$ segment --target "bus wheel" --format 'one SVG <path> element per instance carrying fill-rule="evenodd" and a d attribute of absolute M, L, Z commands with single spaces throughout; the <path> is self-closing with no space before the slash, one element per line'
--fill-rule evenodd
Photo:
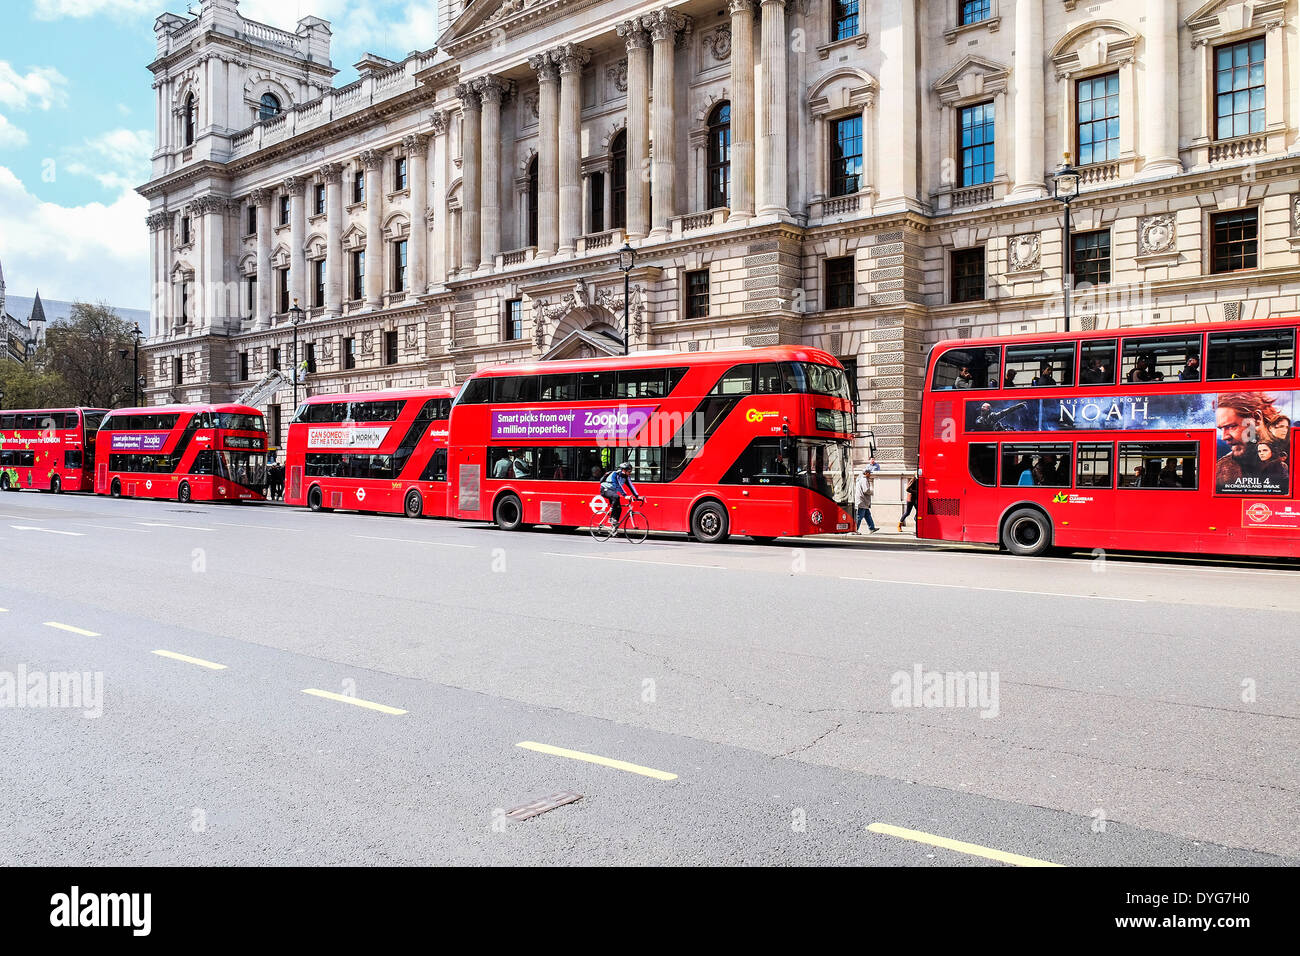
<path fill-rule="evenodd" d="M 418 490 L 413 489 L 406 495 L 404 511 L 406 517 L 413 518 L 419 518 L 422 514 L 422 498 Z"/>
<path fill-rule="evenodd" d="M 522 505 L 518 497 L 513 494 L 506 494 L 497 501 L 494 510 L 494 521 L 502 530 L 511 531 L 526 530 L 527 526 L 522 519 Z"/>
<path fill-rule="evenodd" d="M 1022 508 L 1013 512 L 1004 522 L 1002 534 L 1002 544 L 1011 553 L 1018 556 L 1037 556 L 1046 552 L 1051 544 L 1051 529 L 1046 518 L 1040 511 L 1030 508 Z"/>
<path fill-rule="evenodd" d="M 178 501 L 182 503 L 189 503 L 192 499 L 192 493 L 188 482 L 182 482 L 178 490 Z"/>
<path fill-rule="evenodd" d="M 122 498 L 122 489 L 120 479 L 115 478 L 112 483 L 110 491 L 113 498 Z"/>
<path fill-rule="evenodd" d="M 61 478 L 57 475 L 52 478 L 51 488 L 51 492 L 57 495 L 61 493 Z"/>
<path fill-rule="evenodd" d="M 772 543 L 776 540 L 776 536 L 753 535 L 749 535 L 750 539 L 755 543 L 761 545 L 768 545 Z"/>
<path fill-rule="evenodd" d="M 718 543 L 726 540 L 728 536 L 728 524 L 726 512 L 718 502 L 705 502 L 696 507 L 691 518 L 691 530 L 694 537 L 702 543 Z"/>
<path fill-rule="evenodd" d="M 309 492 L 308 497 L 308 507 L 313 512 L 327 512 L 333 510 L 323 506 L 323 496 L 319 486 L 313 486 Z"/>

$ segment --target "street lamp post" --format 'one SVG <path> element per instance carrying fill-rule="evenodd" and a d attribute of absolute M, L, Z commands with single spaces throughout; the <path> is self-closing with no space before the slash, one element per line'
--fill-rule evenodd
<path fill-rule="evenodd" d="M 293 333 L 292 358 L 293 400 L 293 408 L 296 413 L 297 407 L 298 379 L 298 327 L 302 320 L 305 311 L 298 305 L 298 298 L 294 298 L 292 307 L 289 311 Z"/>
<path fill-rule="evenodd" d="M 624 276 L 624 325 L 623 334 L 624 356 L 629 354 L 630 299 L 630 271 L 634 268 L 636 252 L 626 241 L 624 245 L 619 251 L 619 267 Z"/>
<path fill-rule="evenodd" d="M 1073 281 L 1073 270 L 1071 240 L 1071 226 L 1070 203 L 1079 196 L 1080 176 L 1078 170 L 1070 166 L 1068 150 L 1053 176 L 1053 197 L 1064 205 L 1063 248 L 1064 299 L 1063 297 L 1064 331 L 1070 332 L 1071 304 Z"/>
<path fill-rule="evenodd" d="M 143 333 L 137 321 L 132 331 L 134 341 L 133 364 L 133 397 L 135 406 L 139 407 L 141 402 L 140 393 L 143 389 L 145 382 L 139 371 L 139 348 Z"/>

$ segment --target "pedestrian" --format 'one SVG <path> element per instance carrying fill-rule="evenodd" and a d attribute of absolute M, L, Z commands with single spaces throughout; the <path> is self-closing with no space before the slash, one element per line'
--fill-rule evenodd
<path fill-rule="evenodd" d="M 916 509 L 919 481 L 918 476 L 913 475 L 906 489 L 906 495 L 907 497 L 905 510 L 898 524 L 898 531 L 901 533 L 904 529 L 905 523 L 908 517 Z"/>
<path fill-rule="evenodd" d="M 856 484 L 856 512 L 855 533 L 861 534 L 860 528 L 861 524 L 865 519 L 871 533 L 875 533 L 879 530 L 875 525 L 870 509 L 872 500 L 874 480 L 870 465 L 863 467 Z"/>

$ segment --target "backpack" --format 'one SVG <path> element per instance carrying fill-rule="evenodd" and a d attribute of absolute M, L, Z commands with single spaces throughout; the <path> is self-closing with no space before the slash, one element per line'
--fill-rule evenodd
<path fill-rule="evenodd" d="M 600 488 L 601 494 L 606 497 L 617 497 L 617 493 L 614 482 L 615 471 L 610 471 L 601 481 Z"/>

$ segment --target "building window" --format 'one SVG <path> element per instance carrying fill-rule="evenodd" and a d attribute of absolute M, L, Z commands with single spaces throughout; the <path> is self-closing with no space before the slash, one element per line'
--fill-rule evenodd
<path fill-rule="evenodd" d="M 589 176 L 590 190 L 591 232 L 596 233 L 603 232 L 605 215 L 604 194 L 605 176 L 604 172 L 594 172 Z"/>
<path fill-rule="evenodd" d="M 394 365 L 398 363 L 398 332 L 394 330 L 383 331 L 384 355 L 384 365 Z"/>
<path fill-rule="evenodd" d="M 281 113 L 281 104 L 278 98 L 274 94 L 267 92 L 262 95 L 260 99 L 259 114 L 259 120 L 263 121 L 275 117 Z"/>
<path fill-rule="evenodd" d="M 281 443 L 282 431 L 282 427 L 281 406 L 277 404 L 270 404 L 267 408 L 267 414 L 268 440 L 273 443 L 275 447 L 279 447 Z"/>
<path fill-rule="evenodd" d="M 342 346 L 343 366 L 345 370 L 356 369 L 356 345 L 354 337 L 344 337 L 342 341 Z"/>
<path fill-rule="evenodd" d="M 191 220 L 189 216 L 181 216 L 181 244 L 187 245 L 192 241 L 191 230 Z"/>
<path fill-rule="evenodd" d="M 185 146 L 192 146 L 195 140 L 197 121 L 197 102 L 193 93 L 187 95 L 185 102 L 184 115 L 183 141 Z"/>
<path fill-rule="evenodd" d="M 520 340 L 523 334 L 522 325 L 522 299 L 511 299 L 506 302 L 505 307 L 503 338 L 507 340 Z"/>
<path fill-rule="evenodd" d="M 853 255 L 825 260 L 826 309 L 830 310 L 853 307 L 855 297 L 855 263 Z"/>
<path fill-rule="evenodd" d="M 257 231 L 257 210 L 256 206 L 249 204 L 246 209 L 246 235 L 255 235 Z"/>
<path fill-rule="evenodd" d="M 305 360 L 306 372 L 313 373 L 317 372 L 315 349 L 315 343 L 306 343 L 305 348 Z M 295 375 L 297 374 L 295 369 Z"/>
<path fill-rule="evenodd" d="M 525 245 L 534 247 L 538 245 L 539 200 L 538 167 L 539 158 L 535 157 L 529 163 L 527 174 L 527 216 Z"/>
<path fill-rule="evenodd" d="M 313 215 L 324 215 L 326 211 L 326 187 L 324 183 L 318 183 L 313 185 Z"/>
<path fill-rule="evenodd" d="M 181 307 L 180 324 L 184 325 L 188 323 L 190 310 L 190 285 L 191 279 L 183 276 L 181 284 Z"/>
<path fill-rule="evenodd" d="M 174 386 L 183 384 L 183 363 L 181 358 L 177 357 L 172 359 L 172 377 Z"/>
<path fill-rule="evenodd" d="M 685 318 L 702 318 L 709 316 L 710 306 L 710 275 L 708 269 L 687 272 L 685 276 Z"/>
<path fill-rule="evenodd" d="M 835 196 L 848 195 L 861 190 L 863 144 L 862 139 L 862 117 L 858 115 L 831 122 L 830 195 Z"/>
<path fill-rule="evenodd" d="M 1265 125 L 1265 39 L 1261 37 L 1220 47 L 1215 49 L 1215 92 L 1216 138 L 1225 139 L 1262 132 Z"/>
<path fill-rule="evenodd" d="M 1093 286 L 1110 282 L 1111 274 L 1110 230 L 1101 230 L 1075 234 L 1071 238 L 1071 270 L 1073 277 L 1074 287 L 1085 286 Z"/>
<path fill-rule="evenodd" d="M 364 170 L 358 167 L 353 170 L 353 203 L 359 203 L 365 202 L 366 197 L 365 174 Z"/>
<path fill-rule="evenodd" d="M 1076 140 L 1078 161 L 1082 165 L 1118 160 L 1120 151 L 1119 132 L 1119 74 L 1115 72 L 1079 81 L 1076 85 Z"/>
<path fill-rule="evenodd" d="M 627 224 L 627 145 L 626 130 L 621 130 L 611 142 L 611 229 L 625 229 Z"/>
<path fill-rule="evenodd" d="M 408 188 L 407 162 L 407 157 L 398 157 L 394 162 L 394 191 L 401 191 Z"/>
<path fill-rule="evenodd" d="M 278 313 L 287 313 L 290 307 L 289 278 L 289 269 L 277 269 L 277 291 Z"/>
<path fill-rule="evenodd" d="M 317 309 L 325 305 L 326 260 L 319 259 L 312 261 L 313 290 L 312 297 L 312 306 Z"/>
<path fill-rule="evenodd" d="M 965 187 L 989 183 L 994 177 L 994 104 L 989 102 L 960 109 L 961 175 L 960 186 Z"/>
<path fill-rule="evenodd" d="M 270 352 L 270 369 L 277 371 L 281 369 L 281 349 L 278 347 L 273 347 Z"/>
<path fill-rule="evenodd" d="M 731 154 L 730 104 L 724 102 L 715 106 L 708 119 L 708 208 L 729 207 L 731 172 L 730 154 Z"/>
<path fill-rule="evenodd" d="M 399 240 L 393 243 L 393 264 L 392 291 L 401 292 L 407 290 L 407 240 Z"/>
<path fill-rule="evenodd" d="M 954 250 L 951 258 L 952 276 L 951 302 L 958 303 L 983 300 L 986 296 L 985 285 L 985 251 L 983 246 L 970 249 Z"/>
<path fill-rule="evenodd" d="M 247 381 L 249 378 L 249 362 L 248 353 L 245 351 L 238 353 L 238 377 L 240 381 Z"/>
<path fill-rule="evenodd" d="M 991 0 L 958 0 L 959 25 L 969 25 L 981 22 L 991 18 Z"/>
<path fill-rule="evenodd" d="M 254 312 L 256 305 L 258 280 L 256 273 L 248 278 L 246 285 L 246 308 L 250 315 Z"/>
<path fill-rule="evenodd" d="M 287 194 L 278 197 L 278 209 L 279 213 L 278 220 L 281 226 L 288 225 L 290 221 L 291 199 Z"/>
<path fill-rule="evenodd" d="M 1257 247 L 1258 213 L 1256 208 L 1216 214 L 1211 217 L 1212 247 L 1212 272 L 1218 273 L 1257 268 Z"/>
<path fill-rule="evenodd" d="M 351 299 L 360 301 L 363 297 L 365 270 L 365 253 L 363 249 L 351 253 Z"/>
<path fill-rule="evenodd" d="M 834 0 L 833 7 L 832 40 L 838 41 L 858 35 L 859 7 L 858 0 Z"/>

